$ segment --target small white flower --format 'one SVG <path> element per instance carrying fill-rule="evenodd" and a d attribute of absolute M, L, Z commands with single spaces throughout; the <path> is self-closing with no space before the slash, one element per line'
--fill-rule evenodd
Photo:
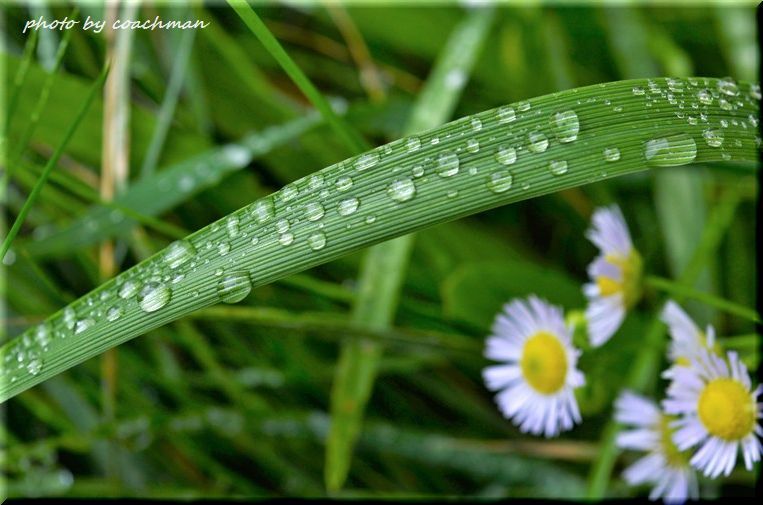
<path fill-rule="evenodd" d="M 622 213 L 616 204 L 609 207 L 596 209 L 592 218 L 592 226 L 586 233 L 586 237 L 599 249 L 600 255 L 588 266 L 588 274 L 592 281 L 584 286 L 584 293 L 589 301 L 586 311 L 590 344 L 597 347 L 608 341 L 620 327 L 628 310 L 634 305 L 640 296 L 639 283 L 641 272 L 641 257 L 633 247 L 630 235 Z"/>
<path fill-rule="evenodd" d="M 746 469 L 751 470 L 753 463 L 759 460 L 763 449 L 759 438 L 763 433 L 758 421 L 762 416 L 763 405 L 756 400 L 763 390 L 760 385 L 753 391 L 747 368 L 739 360 L 736 352 L 727 352 L 727 361 L 706 349 L 701 349 L 689 367 L 678 367 L 674 370 L 673 379 L 668 389 L 668 397 L 663 402 L 663 407 L 667 413 L 682 416 L 671 424 L 676 430 L 672 438 L 680 450 L 700 445 L 689 462 L 710 478 L 730 474 L 736 464 L 738 449 L 741 448 Z"/>
<path fill-rule="evenodd" d="M 677 367 L 689 366 L 692 359 L 697 358 L 701 349 L 707 349 L 718 352 L 715 342 L 715 332 L 712 326 L 708 325 L 705 334 L 699 328 L 675 301 L 669 300 L 666 304 L 661 314 L 661 320 L 668 326 L 671 339 L 668 356 L 673 365 L 663 373 L 663 377 L 670 379 L 674 374 Z"/>
<path fill-rule="evenodd" d="M 570 429 L 581 420 L 573 389 L 584 385 L 584 375 L 575 368 L 580 352 L 573 347 L 571 341 L 572 329 L 565 326 L 562 310 L 532 295 L 527 300 L 515 300 L 504 306 L 504 312 L 498 314 L 492 328 L 492 335 L 487 339 L 485 354 L 487 358 L 505 363 L 488 367 L 482 372 L 487 388 L 493 391 L 500 391 L 496 396 L 496 402 L 501 412 L 524 432 L 551 437 Z"/>
<path fill-rule="evenodd" d="M 615 403 L 615 420 L 633 428 L 619 433 L 617 439 L 617 447 L 648 453 L 623 471 L 623 477 L 629 485 L 635 486 L 645 484 L 654 485 L 649 497 L 652 501 L 661 498 L 668 503 L 682 503 L 688 499 L 698 499 L 698 485 L 695 470 L 690 466 L 687 455 L 678 450 L 671 438 L 672 430 L 669 425 L 671 419 L 660 411 L 655 402 L 629 391 L 623 391 Z"/>

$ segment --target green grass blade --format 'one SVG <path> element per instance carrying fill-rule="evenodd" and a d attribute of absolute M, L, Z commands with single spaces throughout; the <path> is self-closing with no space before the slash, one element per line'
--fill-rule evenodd
<path fill-rule="evenodd" d="M 30 194 L 8 233 L 3 242 L 0 252 L 0 260 L 4 258 L 14 239 L 21 227 L 29 211 L 34 204 L 41 190 L 44 186 L 50 173 L 57 164 L 68 142 L 76 130 L 85 115 L 97 93 L 100 89 L 108 73 L 108 66 L 105 66 L 101 74 L 92 87 L 86 99 L 76 114 L 70 127 L 52 155 L 37 183 Z"/>
<path fill-rule="evenodd" d="M 630 80 L 577 88 L 511 105 L 517 118 L 507 123 L 507 108 L 493 109 L 455 121 L 416 136 L 421 148 L 411 151 L 413 137 L 405 138 L 323 169 L 241 209 L 185 238 L 186 245 L 161 251 L 84 296 L 0 348 L 0 402 L 7 399 L 110 348 L 203 307 L 238 299 L 249 290 L 332 260 L 356 250 L 433 225 L 497 207 L 605 179 L 653 168 L 660 171 L 666 164 L 756 160 L 759 154 L 756 130 L 740 126 L 739 119 L 759 114 L 758 86 L 740 82 L 734 110 L 724 110 L 715 99 L 711 104 L 697 104 L 713 126 L 725 120 L 723 147 L 709 147 L 702 135 L 709 125 L 689 123 L 675 113 L 682 110 L 661 94 L 640 94 L 639 90 L 649 88 L 646 80 Z M 718 89 L 718 79 L 682 80 L 678 99 L 693 104 L 700 88 Z M 551 121 L 558 111 L 574 110 L 581 126 L 575 141 L 562 143 L 570 132 Z M 451 164 L 438 164 L 441 155 L 459 157 L 459 170 L 455 174 Z M 516 161 L 506 166 L 506 146 L 519 147 Z M 606 161 L 603 150 L 617 147 L 621 157 L 616 161 Z M 568 162 L 564 175 L 550 170 L 559 159 Z M 696 275 L 704 264 L 690 263 L 684 276 Z M 539 142 L 536 132 L 544 135 L 549 143 Z M 702 242 L 704 256 L 713 248 Z M 658 86 L 668 88 L 665 80 L 659 79 Z M 466 149 L 479 143 L 478 151 Z"/>
<path fill-rule="evenodd" d="M 226 176 L 247 166 L 251 159 L 260 157 L 298 137 L 321 123 L 321 118 L 316 114 L 310 114 L 283 124 L 244 137 L 241 141 L 218 148 L 173 165 L 148 178 L 136 181 L 112 201 L 118 208 L 138 210 L 143 217 L 156 216 L 179 204 L 201 191 L 215 185 Z M 74 248 L 86 247 L 128 232 L 135 223 L 135 219 L 122 219 L 115 221 L 111 206 L 95 207 L 60 231 L 40 240 L 26 243 L 25 247 L 32 255 L 41 256 L 67 254 Z"/>
<path fill-rule="evenodd" d="M 181 33 L 169 81 L 159 113 L 152 138 L 142 164 L 140 177 L 144 178 L 153 175 L 170 127 L 183 85 L 184 79 L 192 50 L 195 33 L 194 29 Z"/>
<path fill-rule="evenodd" d="M 361 137 L 336 114 L 328 102 L 315 87 L 309 79 L 294 62 L 255 12 L 247 3 L 240 0 L 227 0 L 229 4 L 280 65 L 293 81 L 322 115 L 327 122 L 352 153 L 356 154 L 366 150 L 371 146 Z"/>
<path fill-rule="evenodd" d="M 354 445 L 361 428 L 364 410 L 371 394 L 382 350 L 380 343 L 362 339 L 346 342 L 341 349 L 331 395 L 331 428 L 326 447 L 325 481 L 330 493 L 341 489 L 349 471 Z M 408 135 L 437 126 L 448 119 L 452 113 L 489 29 L 493 13 L 492 9 L 479 9 L 474 11 L 454 31 L 443 50 L 414 107 L 405 129 Z M 373 247 L 367 252 L 360 270 L 358 296 L 353 308 L 353 321 L 379 331 L 389 326 L 394 317 L 401 288 L 413 243 L 413 235 L 407 235 Z"/>
<path fill-rule="evenodd" d="M 55 58 L 52 69 L 46 79 L 29 121 L 17 144 L 15 153 L 12 158 L 12 162 L 8 164 L 8 176 L 10 177 L 19 159 L 22 155 L 39 122 L 42 111 L 47 103 L 56 73 L 60 67 L 69 44 L 73 30 L 67 30 L 62 37 Z M 78 9 L 75 7 L 69 17 L 75 19 Z"/>
<path fill-rule="evenodd" d="M 756 323 L 761 323 L 760 317 L 755 310 L 724 299 L 705 292 L 694 289 L 668 279 L 651 276 L 645 279 L 645 284 L 669 294 L 682 297 L 686 299 L 693 299 L 726 312 L 749 320 Z"/>

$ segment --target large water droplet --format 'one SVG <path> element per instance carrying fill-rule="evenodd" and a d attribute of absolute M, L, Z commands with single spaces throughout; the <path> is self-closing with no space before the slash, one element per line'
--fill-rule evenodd
<path fill-rule="evenodd" d="M 26 369 L 28 373 L 34 376 L 38 375 L 41 371 L 43 367 L 43 362 L 37 353 L 30 353 L 28 357 L 28 361 L 26 365 Z"/>
<path fill-rule="evenodd" d="M 713 99 L 712 95 L 709 90 L 705 89 L 702 89 L 697 92 L 697 97 L 701 104 L 708 105 L 712 104 L 713 100 Z"/>
<path fill-rule="evenodd" d="M 218 251 L 221 256 L 227 255 L 230 251 L 231 247 L 230 243 L 229 243 L 225 241 L 221 241 L 218 245 Z"/>
<path fill-rule="evenodd" d="M 239 222 L 239 218 L 236 216 L 230 216 L 226 221 L 226 227 L 228 235 L 231 239 L 237 237 L 240 233 Z"/>
<path fill-rule="evenodd" d="M 409 152 L 413 152 L 418 150 L 421 146 L 421 142 L 419 138 L 417 137 L 409 137 L 406 141 L 406 146 Z"/>
<path fill-rule="evenodd" d="M 724 135 L 721 130 L 707 129 L 703 132 L 703 136 L 708 146 L 713 147 L 721 147 L 723 143 L 724 139 Z"/>
<path fill-rule="evenodd" d="M 220 298 L 224 303 L 236 303 L 244 299 L 252 291 L 252 285 L 249 275 L 243 271 L 236 271 L 223 276 L 218 282 L 217 291 Z"/>
<path fill-rule="evenodd" d="M 274 216 L 274 208 L 272 200 L 269 196 L 256 202 L 253 208 L 252 213 L 256 221 L 260 224 L 264 223 L 270 219 Z"/>
<path fill-rule="evenodd" d="M 172 243 L 168 246 L 167 251 L 164 258 L 169 268 L 173 269 L 177 268 L 192 258 L 195 253 L 194 247 L 187 240 L 179 240 Z M 127 297 L 132 296 L 129 293 Z"/>
<path fill-rule="evenodd" d="M 137 297 L 138 304 L 143 311 L 148 312 L 155 312 L 168 304 L 171 298 L 171 290 L 163 284 L 155 282 L 148 282 L 140 291 Z"/>
<path fill-rule="evenodd" d="M 550 121 L 552 130 L 555 134 L 559 142 L 566 143 L 571 142 L 577 139 L 580 127 L 579 126 L 579 120 L 577 114 L 571 110 L 565 110 L 567 111 L 557 112 L 552 115 Z"/>
<path fill-rule="evenodd" d="M 107 320 L 111 322 L 118 320 L 122 316 L 124 311 L 122 307 L 118 306 L 112 306 L 107 310 L 106 315 Z"/>
<path fill-rule="evenodd" d="M 400 202 L 404 202 L 413 198 L 416 191 L 414 183 L 410 178 L 404 178 L 393 181 L 388 188 L 388 195 L 394 200 Z"/>
<path fill-rule="evenodd" d="M 353 185 L 353 181 L 350 177 L 346 176 L 342 176 L 336 180 L 335 186 L 338 191 L 346 191 L 350 189 Z"/>
<path fill-rule="evenodd" d="M 324 183 L 324 178 L 322 174 L 318 173 L 310 176 L 308 184 L 308 188 L 312 191 L 316 191 L 323 187 Z"/>
<path fill-rule="evenodd" d="M 35 331 L 35 339 L 38 345 L 44 348 L 50 343 L 50 331 L 48 327 L 43 323 L 38 326 Z"/>
<path fill-rule="evenodd" d="M 280 234 L 280 235 L 278 239 L 279 243 L 284 246 L 287 246 L 293 243 L 294 239 L 294 237 L 292 233 L 287 232 Z"/>
<path fill-rule="evenodd" d="M 309 247 L 313 250 L 319 250 L 323 248 L 326 244 L 326 237 L 324 233 L 319 231 L 320 232 L 315 232 L 311 234 L 308 238 L 308 243 Z"/>
<path fill-rule="evenodd" d="M 530 102 L 526 101 L 521 101 L 523 102 L 519 102 L 517 106 L 518 110 L 524 112 L 530 109 L 532 107 L 531 106 Z"/>
<path fill-rule="evenodd" d="M 480 147 L 479 141 L 475 139 L 469 139 L 467 142 L 466 146 L 466 150 L 471 153 L 476 153 L 479 151 Z"/>
<path fill-rule="evenodd" d="M 567 161 L 563 160 L 551 160 L 548 166 L 549 172 L 553 175 L 562 175 L 568 172 L 568 165 Z"/>
<path fill-rule="evenodd" d="M 738 96 L 739 92 L 737 83 L 730 77 L 726 77 L 721 79 L 717 83 L 717 87 L 719 92 L 728 96 Z"/>
<path fill-rule="evenodd" d="M 338 213 L 343 216 L 347 216 L 353 214 L 358 208 L 360 203 L 358 199 L 354 197 L 346 199 L 339 202 L 338 207 Z"/>
<path fill-rule="evenodd" d="M 376 152 L 370 152 L 359 157 L 355 162 L 355 166 L 359 171 L 365 170 L 374 166 L 379 162 L 379 154 Z"/>
<path fill-rule="evenodd" d="M 539 131 L 535 131 L 528 134 L 528 138 L 529 142 L 528 149 L 535 153 L 541 153 L 545 151 L 548 147 L 548 140 L 545 134 Z"/>
<path fill-rule="evenodd" d="M 277 232 L 280 233 L 284 233 L 289 230 L 290 226 L 289 221 L 286 219 L 281 219 L 276 222 L 275 227 Z"/>
<path fill-rule="evenodd" d="M 618 161 L 621 156 L 620 150 L 615 147 L 611 147 L 603 149 L 602 153 L 604 158 L 607 162 L 611 162 Z"/>
<path fill-rule="evenodd" d="M 482 121 L 477 117 L 473 117 L 470 122 L 473 131 L 478 131 L 482 129 Z"/>
<path fill-rule="evenodd" d="M 450 152 L 446 152 L 439 155 L 437 159 L 436 168 L 437 174 L 443 177 L 448 177 L 456 175 L 458 173 L 460 164 L 458 156 L 454 153 Z"/>
<path fill-rule="evenodd" d="M 319 203 L 315 202 L 311 202 L 305 205 L 305 214 L 306 218 L 310 221 L 316 221 L 320 219 L 324 216 L 324 207 Z"/>
<path fill-rule="evenodd" d="M 78 334 L 83 332 L 94 325 L 95 321 L 89 318 L 84 318 L 86 319 L 81 319 L 76 321 L 74 328 L 74 334 Z"/>
<path fill-rule="evenodd" d="M 423 166 L 421 165 L 417 165 L 412 168 L 411 172 L 413 176 L 418 178 L 419 177 L 423 176 L 425 171 Z"/>
<path fill-rule="evenodd" d="M 513 178 L 510 172 L 506 170 L 502 170 L 492 173 L 489 177 L 486 185 L 493 193 L 501 193 L 510 189 L 513 182 Z"/>
<path fill-rule="evenodd" d="M 119 298 L 125 299 L 129 298 L 135 295 L 139 289 L 139 285 L 137 282 L 130 280 L 126 280 L 119 289 L 118 294 Z"/>
<path fill-rule="evenodd" d="M 494 158 L 500 163 L 504 165 L 510 165 L 516 162 L 517 158 L 516 148 L 507 146 L 499 146 Z"/>
<path fill-rule="evenodd" d="M 498 123 L 508 123 L 512 122 L 516 120 L 516 112 L 512 107 L 508 106 L 500 106 L 497 111 Z"/>
<path fill-rule="evenodd" d="M 653 139 L 645 143 L 644 154 L 648 163 L 654 166 L 674 166 L 687 164 L 692 162 L 696 157 L 697 149 L 696 144 L 693 138 L 686 134 L 675 134 L 669 136 Z"/>
<path fill-rule="evenodd" d="M 67 307 L 63 313 L 63 318 L 64 324 L 67 329 L 73 329 L 76 322 L 76 314 L 73 308 Z"/>
<path fill-rule="evenodd" d="M 281 189 L 280 194 L 281 199 L 285 202 L 289 201 L 293 199 L 297 196 L 299 192 L 297 188 L 294 184 L 288 184 Z"/>

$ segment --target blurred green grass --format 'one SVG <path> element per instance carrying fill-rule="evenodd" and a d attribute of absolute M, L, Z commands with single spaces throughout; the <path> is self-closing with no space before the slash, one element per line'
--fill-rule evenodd
<path fill-rule="evenodd" d="M 535 292 L 571 309 L 581 307 L 580 285 L 595 249 L 582 237 L 592 207 L 616 201 L 624 210 L 648 273 L 669 277 L 696 246 L 706 217 L 661 194 L 680 182 L 685 201 L 713 210 L 726 190 L 742 185 L 740 205 L 701 286 L 737 304 L 754 306 L 756 180 L 752 175 L 727 174 L 707 165 L 703 170 L 631 176 L 516 204 L 417 233 L 393 328 L 410 340 L 380 337 L 386 345 L 343 496 L 551 496 L 578 497 L 584 494 L 587 475 L 625 367 L 641 345 L 660 296 L 651 291 L 617 337 L 619 343 L 586 355 L 581 367 L 589 373 L 590 388 L 581 399 L 585 423 L 553 443 L 533 445 L 499 414 L 481 383 L 481 346 L 494 313 L 511 297 Z M 121 346 L 114 422 L 102 420 L 99 361 L 91 360 L 6 403 L 4 470 L 10 496 L 61 495 L 178 497 L 324 495 L 323 469 L 331 386 L 342 337 L 353 334 L 348 316 L 362 253 L 356 253 L 297 277 L 258 289 L 237 308 L 276 309 L 281 321 L 227 317 L 188 318 Z M 758 55 L 749 50 L 754 32 L 753 7 L 613 7 L 501 7 L 454 117 L 561 89 L 624 78 L 671 74 L 690 69 L 697 75 L 754 78 Z M 348 101 L 348 121 L 375 144 L 400 137 L 416 96 L 450 34 L 464 16 L 462 7 L 348 7 L 347 11 L 381 70 L 387 96 L 383 103 L 371 103 L 339 29 L 321 5 L 298 8 L 261 7 L 257 11 L 323 95 Z M 157 165 L 157 174 L 254 132 L 300 120 L 308 104 L 261 45 L 226 6 L 197 7 L 193 15 L 211 18 L 212 26 L 195 34 L 190 65 Z M 318 125 L 268 150 L 250 163 L 150 214 L 180 229 L 195 230 L 293 179 L 347 157 L 347 150 L 326 125 Z M 19 247 L 4 274 L 6 340 L 98 284 L 97 247 L 71 245 L 54 258 L 38 259 Z M 104 38 L 75 30 L 23 163 L 40 168 L 67 131 L 74 105 L 82 102 L 103 61 Z M 172 70 L 173 33 L 137 33 L 131 79 L 130 172 L 137 177 L 154 133 Z M 20 245 L 80 222 L 92 202 L 53 179 L 48 183 L 22 232 Z M 94 103 L 57 168 L 61 176 L 97 189 L 100 160 L 102 104 Z M 40 45 L 9 127 L 9 146 L 19 141 L 45 84 L 45 69 L 60 37 Z M 21 6 L 6 7 L 6 83 L 14 77 L 25 43 L 19 27 L 37 12 Z M 168 237 L 147 227 L 126 235 L 117 253 L 122 270 L 168 243 Z M 688 308 L 702 324 L 713 323 L 722 336 L 755 333 L 751 322 L 694 304 Z M 754 484 L 752 473 L 738 472 L 725 482 L 702 483 L 707 494 L 749 494 Z M 35 177 L 17 177 L 7 186 L 5 206 L 15 215 Z M 427 335 L 473 344 L 471 351 L 409 342 Z M 634 496 L 616 475 L 629 458 L 619 462 L 607 493 L 612 496 Z M 641 39 L 639 66 L 626 67 L 630 45 Z M 172 17 L 168 7 L 145 5 L 140 15 Z M 71 5 L 47 6 L 51 17 L 69 14 Z M 333 321 L 322 326 L 303 319 L 307 312 Z M 616 40 L 629 19 L 626 42 Z"/>

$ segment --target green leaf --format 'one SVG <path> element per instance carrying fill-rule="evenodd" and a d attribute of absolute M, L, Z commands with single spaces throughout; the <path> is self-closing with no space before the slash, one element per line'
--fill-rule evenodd
<path fill-rule="evenodd" d="M 658 93 L 640 94 L 639 89 L 649 90 L 647 80 L 630 80 L 578 88 L 512 104 L 517 119 L 506 123 L 507 109 L 492 109 L 416 135 L 421 148 L 410 151 L 411 138 L 405 138 L 323 169 L 241 209 L 187 237 L 188 248 L 174 244 L 100 286 L 1 347 L 0 400 L 7 399 L 114 346 L 206 306 L 240 299 L 248 290 L 329 261 L 356 250 L 433 225 L 499 206 L 602 180 L 673 163 L 757 160 L 757 131 L 739 126 L 739 119 L 759 114 L 758 86 L 740 82 L 733 110 L 723 110 L 715 99 L 711 104 L 697 103 L 714 127 L 722 120 L 728 123 L 722 148 L 709 146 L 704 140 L 705 123 L 691 124 L 676 114 L 680 109 Z M 728 85 L 714 79 L 680 80 L 679 100 L 692 104 L 699 89 L 727 89 Z M 574 142 L 559 142 L 557 133 L 564 139 L 570 131 L 556 129 L 552 119 L 557 112 L 574 110 L 581 128 Z M 549 170 L 552 161 L 566 160 L 568 172 L 557 176 Z M 506 146 L 520 147 L 515 163 L 504 165 Z M 450 164 L 438 164 L 441 154 L 449 158 L 454 154 L 460 159 L 457 174 Z M 606 161 L 603 149 L 618 148 L 621 157 L 616 161 Z M 688 279 L 698 274 L 702 266 L 691 261 L 684 274 Z M 700 244 L 703 257 L 712 252 L 713 238 Z M 467 139 L 480 143 L 478 152 L 467 151 Z M 723 230 L 710 219 L 707 229 L 718 235 Z M 543 151 L 536 131 L 549 139 Z M 661 78 L 655 85 L 664 90 L 667 82 Z M 132 293 L 128 283 L 135 283 L 139 289 Z M 425 173 L 416 178 L 420 165 Z M 345 177 L 353 181 L 347 188 Z"/>

